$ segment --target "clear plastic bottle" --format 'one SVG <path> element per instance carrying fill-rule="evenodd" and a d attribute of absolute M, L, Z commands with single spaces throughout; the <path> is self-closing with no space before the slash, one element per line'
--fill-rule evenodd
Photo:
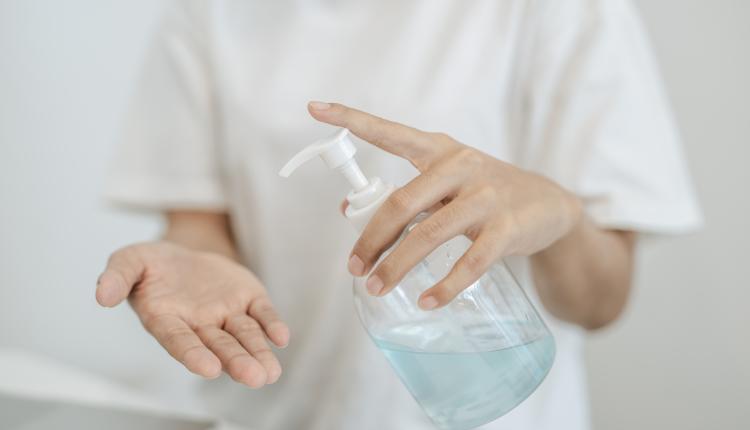
<path fill-rule="evenodd" d="M 382 297 L 369 296 L 364 285 L 365 278 L 355 278 L 354 287 L 355 305 L 362 322 L 373 340 L 385 355 L 413 396 L 437 426 L 442 429 L 469 429 L 491 421 L 505 414 L 526 399 L 544 379 L 554 361 L 555 345 L 551 334 L 505 264 L 497 263 L 476 282 L 460 294 L 448 306 L 432 311 L 423 311 L 416 305 L 419 296 L 443 277 L 470 245 L 470 240 L 462 236 L 445 243 L 419 264 L 389 293 Z M 410 228 L 420 221 L 419 216 Z"/>
<path fill-rule="evenodd" d="M 459 236 L 441 245 L 407 274 L 391 292 L 381 297 L 370 296 L 364 286 L 366 277 L 354 279 L 354 303 L 363 325 L 413 396 L 439 429 L 458 430 L 474 428 L 502 416 L 526 399 L 539 386 L 554 362 L 555 346 L 552 335 L 505 263 L 497 262 L 477 281 L 461 293 L 449 304 L 437 310 L 425 311 L 416 306 L 419 296 L 443 277 L 472 243 L 467 237 Z M 395 187 L 383 184 L 378 178 L 366 179 L 354 159 L 355 149 L 348 137 L 348 130 L 343 129 L 335 135 L 311 145 L 295 156 L 279 173 L 286 177 L 307 160 L 320 156 L 329 167 L 343 173 L 354 189 L 347 197 L 349 204 L 346 215 L 358 229 L 362 228 Z M 418 216 L 403 232 L 402 239 L 419 222 L 426 217 L 426 213 Z"/>

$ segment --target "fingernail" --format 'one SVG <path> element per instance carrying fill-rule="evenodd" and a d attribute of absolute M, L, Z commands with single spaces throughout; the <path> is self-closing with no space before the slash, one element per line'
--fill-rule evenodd
<path fill-rule="evenodd" d="M 360 276 L 364 275 L 364 264 L 362 260 L 356 255 L 352 255 L 348 262 L 348 269 L 351 274 L 355 276 Z"/>
<path fill-rule="evenodd" d="M 318 110 L 318 111 L 322 110 L 326 110 L 330 108 L 331 104 L 324 102 L 315 101 L 311 101 L 310 103 L 309 101 L 309 107 L 313 110 Z"/>
<path fill-rule="evenodd" d="M 378 295 L 384 286 L 383 282 L 377 275 L 373 275 L 368 279 L 366 283 L 366 287 L 369 293 L 374 296 Z"/>
<path fill-rule="evenodd" d="M 432 296 L 427 296 L 420 299 L 419 302 L 420 307 L 424 310 L 431 310 L 437 307 L 438 306 L 438 302 L 436 298 Z"/>

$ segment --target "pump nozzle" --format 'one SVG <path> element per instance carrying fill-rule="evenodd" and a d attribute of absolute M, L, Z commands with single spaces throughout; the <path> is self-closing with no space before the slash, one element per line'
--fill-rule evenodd
<path fill-rule="evenodd" d="M 308 161 L 318 156 L 323 160 L 328 167 L 341 173 L 351 185 L 353 189 L 346 197 L 349 203 L 345 215 L 359 230 L 363 229 L 367 222 L 377 209 L 394 189 L 393 185 L 385 184 L 379 178 L 375 177 L 368 180 L 361 170 L 354 157 L 356 149 L 349 137 L 349 129 L 342 128 L 334 135 L 318 141 L 311 145 L 304 148 L 285 164 L 278 174 L 283 177 L 289 177 L 295 170 Z"/>
<path fill-rule="evenodd" d="M 298 167 L 317 156 L 321 158 L 329 168 L 339 171 L 348 181 L 355 191 L 361 191 L 369 185 L 369 182 L 362 172 L 354 158 L 356 152 L 356 148 L 348 136 L 349 130 L 345 128 L 341 128 L 336 134 L 324 139 L 319 140 L 311 145 L 306 147 L 289 160 L 284 167 L 280 170 L 279 175 L 283 177 L 287 177 L 293 173 Z"/>

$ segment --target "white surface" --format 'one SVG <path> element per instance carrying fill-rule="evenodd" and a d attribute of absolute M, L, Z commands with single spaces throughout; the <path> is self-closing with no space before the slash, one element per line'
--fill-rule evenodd
<path fill-rule="evenodd" d="M 41 355 L 19 349 L 7 348 L 0 348 L 0 391 L 14 396 L 48 400 L 56 400 L 102 406 L 115 406 L 139 410 L 163 412 L 167 409 L 154 398 L 100 377 L 60 363 Z"/>
<path fill-rule="evenodd" d="M 97 306 L 94 299 L 95 281 L 110 252 L 119 246 L 156 236 L 160 224 L 156 218 L 123 215 L 107 208 L 101 198 L 102 184 L 126 103 L 131 94 L 137 65 L 141 62 L 145 43 L 162 3 L 150 0 L 118 1 L 80 0 L 61 2 L 41 0 L 13 0 L 0 3 L 0 346 L 15 346 L 33 350 L 95 373 L 109 375 L 135 387 L 143 387 L 163 395 L 166 402 L 184 406 L 186 388 L 200 380 L 187 374 L 141 329 L 140 324 L 126 306 L 108 311 Z"/>
<path fill-rule="evenodd" d="M 203 422 L 211 422 L 216 430 L 234 430 L 238 428 L 234 424 L 218 421 L 206 415 L 192 412 L 179 411 L 166 405 L 158 399 L 137 390 L 131 389 L 116 382 L 32 352 L 16 348 L 0 348 L 0 392 L 14 397 L 50 401 L 59 401 L 69 404 L 75 404 L 117 409 L 187 420 L 195 420 Z M 0 425 L 4 422 L 0 416 Z"/>
<path fill-rule="evenodd" d="M 16 397 L 88 405 L 100 407 L 108 407 L 186 419 L 211 420 L 206 416 L 201 414 L 178 412 L 164 404 L 156 398 L 129 388 L 118 383 L 32 352 L 14 348 L 0 348 L 0 392 Z"/>
<path fill-rule="evenodd" d="M 127 309 L 99 310 L 92 299 L 95 278 L 110 249 L 136 239 L 151 237 L 159 225 L 154 219 L 126 217 L 107 211 L 97 199 L 117 124 L 149 26 L 161 2 L 149 0 L 122 2 L 98 0 L 8 0 L 0 2 L 0 273 L 0 345 L 23 345 L 130 384 L 149 388 L 174 404 L 197 379 L 188 375 L 150 340 Z M 749 206 L 747 195 L 750 124 L 746 119 L 750 66 L 746 46 L 750 3 L 739 0 L 666 0 L 657 2 L 639 1 L 652 32 L 685 140 L 708 223 L 706 230 L 689 238 L 663 242 L 642 257 L 641 273 L 633 303 L 622 323 L 591 341 L 589 356 L 595 423 L 601 429 L 723 428 L 740 429 L 749 421 L 746 394 L 749 384 L 750 343 L 741 337 L 750 323 L 745 304 L 750 303 L 750 267 L 739 258 L 747 254 Z"/>

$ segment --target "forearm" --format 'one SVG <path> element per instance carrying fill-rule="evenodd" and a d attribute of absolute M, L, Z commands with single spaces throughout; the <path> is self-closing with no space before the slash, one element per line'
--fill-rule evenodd
<path fill-rule="evenodd" d="M 558 317 L 578 324 L 588 329 L 600 328 L 616 319 L 624 308 L 630 288 L 633 268 L 635 233 L 626 231 L 608 230 L 600 228 L 584 217 L 568 234 L 531 258 L 532 271 L 540 298 L 549 311 Z"/>
<path fill-rule="evenodd" d="M 239 260 L 239 256 L 232 237 L 228 216 L 222 213 L 198 212 L 180 211 L 167 213 L 167 228 L 163 238 L 164 240 L 196 250 L 221 254 L 235 260 Z"/>

